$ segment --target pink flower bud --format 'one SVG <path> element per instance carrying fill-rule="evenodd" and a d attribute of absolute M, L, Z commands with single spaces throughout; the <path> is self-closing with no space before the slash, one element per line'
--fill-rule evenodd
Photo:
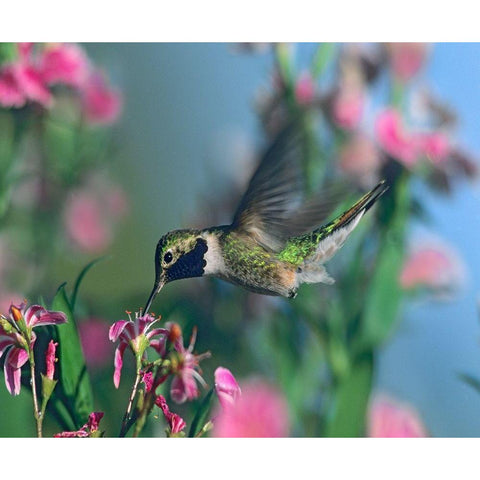
<path fill-rule="evenodd" d="M 53 342 L 53 340 L 50 340 L 47 350 L 46 355 L 46 377 L 52 380 L 53 380 L 54 376 L 55 367 L 55 363 L 57 360 L 55 356 L 56 350 L 57 345 L 58 347 L 58 342 Z"/>
<path fill-rule="evenodd" d="M 234 404 L 237 399 L 241 394 L 241 390 L 232 373 L 227 369 L 222 367 L 218 367 L 215 371 L 215 389 L 221 406 L 225 409 Z"/>

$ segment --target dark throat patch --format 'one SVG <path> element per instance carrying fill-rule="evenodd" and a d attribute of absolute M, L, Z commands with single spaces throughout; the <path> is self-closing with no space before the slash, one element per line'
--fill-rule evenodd
<path fill-rule="evenodd" d="M 203 276 L 206 263 L 204 256 L 208 249 L 206 240 L 199 238 L 196 242 L 195 247 L 189 252 L 181 256 L 167 271 L 167 276 L 168 282 L 179 279 L 197 277 Z"/>

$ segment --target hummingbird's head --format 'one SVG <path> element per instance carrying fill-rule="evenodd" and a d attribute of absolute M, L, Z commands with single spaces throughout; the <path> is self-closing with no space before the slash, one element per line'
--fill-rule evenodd
<path fill-rule="evenodd" d="M 208 249 L 207 242 L 201 235 L 200 230 L 176 230 L 168 233 L 161 238 L 157 245 L 155 255 L 155 284 L 145 307 L 144 314 L 147 313 L 154 298 L 166 283 L 179 279 L 203 276 L 206 264 L 204 257 Z"/>

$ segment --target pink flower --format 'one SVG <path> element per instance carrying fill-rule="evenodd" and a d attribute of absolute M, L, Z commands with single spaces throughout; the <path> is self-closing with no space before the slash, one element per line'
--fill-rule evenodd
<path fill-rule="evenodd" d="M 340 127 L 346 130 L 353 130 L 358 126 L 363 114 L 365 100 L 364 99 L 364 94 L 361 88 L 356 86 L 345 86 L 340 88 L 340 89 L 333 101 L 332 112 L 333 121 Z"/>
<path fill-rule="evenodd" d="M 399 113 L 393 109 L 387 109 L 379 114 L 376 120 L 375 127 L 377 140 L 384 150 L 392 156 L 403 163 L 407 167 L 411 167 L 416 163 L 418 156 L 417 143 L 415 137 L 405 130 Z"/>
<path fill-rule="evenodd" d="M 173 400 L 177 403 L 183 403 L 187 400 L 191 400 L 198 397 L 199 393 L 197 385 L 197 381 L 206 387 L 206 384 L 198 371 L 200 361 L 210 356 L 209 352 L 198 355 L 193 355 L 193 350 L 196 338 L 196 329 L 194 329 L 190 342 L 188 349 L 184 348 L 182 335 L 174 342 L 176 352 L 178 355 L 178 363 L 174 369 L 175 377 L 172 381 L 170 394 Z"/>
<path fill-rule="evenodd" d="M 52 95 L 45 85 L 40 72 L 36 68 L 31 65 L 25 64 L 17 64 L 13 66 L 15 72 L 16 80 L 20 89 L 28 100 L 36 102 L 45 107 L 51 106 L 52 100 Z"/>
<path fill-rule="evenodd" d="M 111 344 L 108 339 L 109 325 L 104 321 L 97 318 L 88 318 L 79 324 L 78 328 L 83 351 L 88 368 L 99 368 L 108 363 L 111 356 Z"/>
<path fill-rule="evenodd" d="M 116 121 L 121 112 L 122 104 L 122 100 L 121 95 L 118 90 L 114 89 L 108 85 L 103 75 L 98 72 L 94 72 L 89 77 L 83 89 L 83 108 L 87 122 L 91 124 L 110 124 Z"/>
<path fill-rule="evenodd" d="M 52 98 L 50 93 L 44 84 L 40 74 L 34 67 L 29 64 L 21 62 L 9 64 L 0 69 L 0 105 L 8 108 L 13 107 L 21 107 L 25 105 L 27 101 L 33 101 L 38 103 L 43 106 L 48 107 L 51 105 Z"/>
<path fill-rule="evenodd" d="M 116 322 L 110 327 L 109 334 L 109 339 L 113 342 L 120 341 L 115 351 L 114 368 L 114 384 L 117 389 L 119 386 L 123 361 L 123 356 L 126 348 L 130 347 L 136 358 L 143 358 L 147 347 L 151 344 L 150 340 L 155 336 L 163 336 L 168 334 L 168 330 L 164 328 L 151 328 L 161 319 L 148 315 L 140 316 L 137 311 L 134 321 L 130 318 L 130 313 L 128 312 L 129 316 L 129 320 L 121 320 Z"/>
<path fill-rule="evenodd" d="M 29 360 L 29 352 L 33 348 L 36 338 L 33 328 L 40 326 L 61 324 L 67 321 L 65 314 L 61 312 L 49 311 L 38 305 L 32 305 L 28 309 L 24 303 L 18 306 L 11 305 L 9 311 L 9 317 L 0 316 L 0 357 L 8 350 L 5 359 L 4 366 L 5 380 L 7 389 L 11 395 L 18 395 L 20 392 L 21 367 Z"/>
<path fill-rule="evenodd" d="M 67 232 L 72 240 L 82 251 L 89 252 L 98 252 L 104 250 L 112 242 L 112 232 L 108 225 L 103 221 L 102 206 L 98 199 L 87 192 L 78 192 L 72 194 L 67 204 L 65 212 L 65 217 Z"/>
<path fill-rule="evenodd" d="M 22 107 L 26 102 L 26 98 L 20 87 L 19 83 L 17 81 L 15 69 L 10 64 L 0 70 L 0 105 L 7 108 L 15 107 L 16 108 Z"/>
<path fill-rule="evenodd" d="M 124 193 L 118 188 L 100 184 L 99 186 L 89 185 L 82 189 L 78 189 L 71 193 L 66 203 L 63 218 L 65 229 L 73 244 L 82 251 L 89 253 L 103 251 L 110 245 L 113 239 L 113 224 L 127 211 L 127 204 Z"/>
<path fill-rule="evenodd" d="M 232 373 L 227 369 L 222 367 L 218 367 L 215 371 L 214 375 L 215 379 L 215 390 L 217 394 L 221 406 L 225 409 L 234 404 L 241 395 L 241 390 Z"/>
<path fill-rule="evenodd" d="M 425 62 L 428 51 L 428 45 L 423 43 L 391 43 L 386 47 L 389 53 L 391 66 L 393 74 L 396 78 L 403 82 L 407 82 L 409 80 L 418 72 Z"/>
<path fill-rule="evenodd" d="M 341 170 L 348 175 L 357 179 L 360 183 L 368 185 L 374 183 L 377 179 L 378 171 L 382 165 L 382 161 L 374 142 L 365 135 L 359 133 L 351 137 L 347 143 L 342 146 L 339 155 L 339 165 Z"/>
<path fill-rule="evenodd" d="M 89 416 L 87 423 L 82 426 L 78 431 L 73 431 L 71 432 L 67 431 L 55 434 L 54 437 L 59 438 L 83 438 L 88 437 L 95 436 L 99 429 L 99 424 L 104 415 L 104 412 L 92 412 Z"/>
<path fill-rule="evenodd" d="M 392 438 L 400 438 L 423 437 L 428 436 L 425 428 L 417 413 L 409 405 L 400 403 L 386 396 L 377 396 L 371 404 L 368 412 L 367 433 L 369 437 Z"/>
<path fill-rule="evenodd" d="M 80 87 L 84 82 L 87 76 L 88 68 L 88 62 L 85 53 L 78 45 L 70 44 L 56 44 L 52 45 L 48 45 L 41 51 L 39 62 L 39 70 L 44 82 L 48 84 L 52 84 L 63 83 L 75 87 Z"/>
<path fill-rule="evenodd" d="M 186 426 L 185 421 L 177 414 L 171 412 L 166 402 L 165 398 L 161 394 L 156 398 L 155 403 L 162 411 L 166 420 L 167 420 L 169 427 L 169 434 L 172 435 L 179 434 Z"/>
<path fill-rule="evenodd" d="M 256 380 L 243 385 L 241 396 L 231 405 L 226 409 L 221 409 L 217 412 L 214 422 L 213 435 L 217 437 L 287 437 L 289 430 L 288 409 L 284 397 L 278 390 L 262 381 Z"/>
<path fill-rule="evenodd" d="M 307 105 L 311 104 L 315 97 L 315 85 L 311 75 L 308 71 L 304 71 L 298 78 L 295 85 L 295 99 L 299 105 Z"/>
<path fill-rule="evenodd" d="M 53 381 L 55 369 L 55 363 L 57 360 L 55 356 L 56 352 L 56 348 L 59 344 L 57 342 L 53 342 L 53 340 L 50 340 L 47 349 L 45 361 L 46 361 L 46 377 Z"/>
<path fill-rule="evenodd" d="M 416 246 L 411 252 L 407 258 L 402 269 L 399 280 L 401 285 L 404 289 L 411 289 L 423 286 L 441 292 L 447 292 L 453 290 L 462 284 L 465 274 L 463 265 L 456 253 L 448 246 L 438 241 L 425 241 L 424 243 Z"/>

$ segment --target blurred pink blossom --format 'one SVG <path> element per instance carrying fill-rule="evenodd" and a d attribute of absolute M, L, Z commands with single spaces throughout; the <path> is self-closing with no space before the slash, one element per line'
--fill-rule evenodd
<path fill-rule="evenodd" d="M 378 395 L 371 403 L 368 414 L 367 433 L 368 437 L 389 438 L 401 438 L 424 437 L 428 436 L 426 429 L 415 410 L 409 405 L 394 400 L 384 395 Z"/>
<path fill-rule="evenodd" d="M 7 107 L 22 107 L 28 101 L 33 101 L 38 103 L 43 106 L 47 107 L 51 105 L 52 99 L 51 93 L 45 86 L 38 70 L 28 63 L 20 61 L 15 63 L 5 65 L 0 71 L 0 105 Z"/>
<path fill-rule="evenodd" d="M 222 408 L 227 408 L 233 405 L 241 395 L 241 390 L 232 373 L 227 369 L 223 367 L 218 367 L 215 371 L 214 375 L 215 379 L 215 390 Z"/>
<path fill-rule="evenodd" d="M 0 105 L 7 108 L 14 107 L 21 107 L 26 103 L 26 98 L 17 81 L 15 70 L 12 65 L 4 66 L 0 71 Z"/>
<path fill-rule="evenodd" d="M 375 127 L 376 137 L 378 142 L 386 152 L 403 163 L 407 167 L 412 167 L 416 162 L 418 158 L 417 142 L 414 136 L 405 130 L 400 114 L 394 109 L 390 108 L 380 113 L 376 118 Z"/>
<path fill-rule="evenodd" d="M 424 43 L 391 43 L 386 47 L 389 54 L 392 71 L 394 76 L 403 82 L 406 82 L 412 78 L 420 69 L 424 65 L 428 52 L 428 45 Z"/>
<path fill-rule="evenodd" d="M 80 46 L 73 44 L 52 44 L 46 46 L 41 52 L 39 62 L 39 70 L 45 83 L 50 84 L 62 83 L 76 87 L 80 87 L 86 79 L 88 68 L 88 60 L 83 50 Z"/>
<path fill-rule="evenodd" d="M 447 136 L 441 132 L 433 132 L 431 133 L 420 133 L 416 135 L 416 140 L 420 153 L 432 161 L 432 163 L 438 165 L 444 162 L 448 158 L 451 151 L 451 147 L 450 142 Z"/>
<path fill-rule="evenodd" d="M 124 193 L 120 188 L 101 184 L 99 185 L 89 185 L 72 192 L 67 200 L 63 216 L 65 229 L 69 238 L 77 248 L 85 252 L 99 252 L 105 250 L 111 243 L 113 239 L 113 228 L 116 221 L 127 212 L 127 201 Z"/>
<path fill-rule="evenodd" d="M 122 104 L 122 98 L 120 92 L 116 89 L 112 88 L 107 82 L 104 76 L 99 72 L 93 72 L 89 76 L 82 92 L 83 97 L 83 108 L 87 122 L 91 124 L 110 124 L 116 121 L 121 112 Z"/>
<path fill-rule="evenodd" d="M 81 343 L 87 366 L 93 369 L 100 368 L 110 362 L 112 351 L 112 345 L 108 338 L 109 332 L 109 326 L 106 322 L 99 318 L 91 317 L 80 322 L 78 327 Z"/>
<path fill-rule="evenodd" d="M 464 265 L 452 248 L 436 240 L 430 240 L 414 247 L 405 262 L 401 272 L 399 282 L 404 289 L 411 289 L 422 286 L 441 291 L 451 291 L 458 287 L 463 283 L 465 275 Z"/>
<path fill-rule="evenodd" d="M 378 171 L 382 164 L 381 157 L 373 141 L 364 134 L 358 133 L 351 137 L 346 144 L 343 145 L 339 153 L 339 165 L 341 170 L 348 175 L 356 179 L 360 184 L 371 185 L 377 181 Z"/>
<path fill-rule="evenodd" d="M 284 396 L 275 388 L 261 380 L 254 380 L 242 385 L 242 394 L 234 403 L 226 409 L 218 408 L 214 421 L 213 436 L 218 437 L 284 437 L 288 436 L 290 426 L 288 416 L 288 409 Z"/>
<path fill-rule="evenodd" d="M 299 105 L 308 105 L 312 103 L 315 97 L 315 84 L 313 79 L 311 75 L 308 71 L 304 71 L 306 72 L 301 73 L 296 81 L 295 86 L 295 99 Z"/>
<path fill-rule="evenodd" d="M 96 252 L 101 251 L 108 247 L 112 240 L 112 232 L 102 213 L 103 205 L 99 199 L 93 196 L 88 192 L 78 192 L 73 194 L 67 204 L 65 218 L 67 231 L 71 239 L 80 250 L 87 252 Z"/>
<path fill-rule="evenodd" d="M 332 116 L 335 123 L 340 127 L 346 130 L 352 130 L 357 127 L 363 115 L 365 99 L 363 90 L 358 86 L 350 86 L 346 85 L 342 87 L 334 98 L 332 109 Z"/>

